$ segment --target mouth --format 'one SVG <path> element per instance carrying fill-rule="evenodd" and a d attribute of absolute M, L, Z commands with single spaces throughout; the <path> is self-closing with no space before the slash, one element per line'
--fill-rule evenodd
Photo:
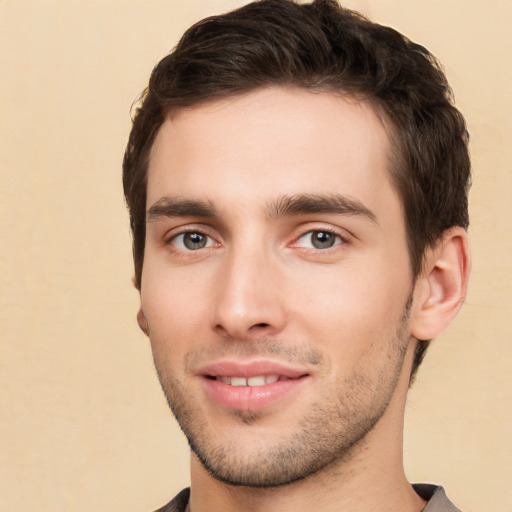
<path fill-rule="evenodd" d="M 310 378 L 310 374 L 304 370 L 286 367 L 278 363 L 266 362 L 258 362 L 243 364 L 232 362 L 222 362 L 210 365 L 206 368 L 202 369 L 199 375 L 202 379 L 204 389 L 207 396 L 215 405 L 227 410 L 258 411 L 298 396 L 300 390 Z"/>
<path fill-rule="evenodd" d="M 236 387 L 243 387 L 247 386 L 252 387 L 258 387 L 284 380 L 289 380 L 289 378 L 284 376 L 274 375 L 268 375 L 266 376 L 262 375 L 260 376 L 253 376 L 247 378 L 243 377 L 215 376 L 207 377 L 215 380 L 220 381 L 225 384 Z"/>

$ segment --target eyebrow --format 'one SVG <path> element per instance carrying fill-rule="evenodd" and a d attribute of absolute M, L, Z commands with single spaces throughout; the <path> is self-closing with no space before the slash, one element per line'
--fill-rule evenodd
<path fill-rule="evenodd" d="M 334 194 L 325 195 L 311 194 L 303 194 L 299 195 L 285 196 L 267 206 L 267 215 L 271 218 L 277 218 L 287 216 L 306 214 L 332 214 L 352 216 L 361 216 L 366 218 L 374 223 L 377 223 L 377 216 L 361 202 L 357 200 L 344 195 Z"/>
<path fill-rule="evenodd" d="M 147 211 L 147 222 L 153 221 L 161 217 L 203 217 L 207 218 L 216 217 L 217 213 L 211 201 L 206 201 L 182 199 L 178 197 L 164 196 L 155 202 Z"/>
<path fill-rule="evenodd" d="M 319 214 L 331 214 L 351 216 L 362 216 L 377 224 L 377 216 L 360 201 L 344 195 L 334 194 L 327 195 L 311 194 L 301 194 L 299 195 L 286 195 L 267 204 L 266 215 L 272 219 L 296 215 Z M 163 196 L 154 203 L 147 211 L 147 223 L 162 217 L 194 217 L 213 218 L 219 216 L 212 201 L 183 199 L 179 197 Z"/>

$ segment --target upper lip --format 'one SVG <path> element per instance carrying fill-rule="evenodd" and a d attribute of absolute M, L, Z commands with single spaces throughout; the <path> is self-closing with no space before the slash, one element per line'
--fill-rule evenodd
<path fill-rule="evenodd" d="M 276 375 L 280 377 L 285 377 L 290 379 L 297 378 L 307 375 L 309 373 L 303 368 L 299 368 L 287 365 L 281 362 L 268 360 L 246 361 L 220 360 L 202 366 L 197 372 L 198 375 L 212 377 L 241 377 L 248 378 L 258 376 Z"/>

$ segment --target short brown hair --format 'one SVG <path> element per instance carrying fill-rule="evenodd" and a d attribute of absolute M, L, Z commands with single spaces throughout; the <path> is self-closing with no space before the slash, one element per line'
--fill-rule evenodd
<path fill-rule="evenodd" d="M 309 4 L 299 4 L 292 0 L 260 0 L 223 15 L 209 17 L 193 25 L 183 36 L 174 50 L 156 65 L 136 111 L 123 163 L 123 185 L 131 223 L 136 286 L 140 289 L 145 239 L 147 172 L 150 152 L 157 132 L 167 116 L 175 110 L 269 86 L 290 86 L 351 96 L 371 104 L 390 129 L 392 179 L 403 203 L 412 276 L 418 277 L 426 248 L 434 245 L 446 230 L 454 226 L 467 227 L 469 223 L 467 197 L 470 180 L 470 163 L 468 149 L 468 136 L 464 119 L 453 103 L 452 93 L 441 66 L 431 53 L 393 29 L 373 23 L 361 14 L 341 7 L 333 0 L 317 0 Z M 418 344 L 413 371 L 421 362 L 429 342 Z"/>

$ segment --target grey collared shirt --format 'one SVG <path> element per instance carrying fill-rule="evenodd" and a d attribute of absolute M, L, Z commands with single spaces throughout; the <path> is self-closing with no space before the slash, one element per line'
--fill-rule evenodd
<path fill-rule="evenodd" d="M 418 495 L 427 501 L 427 504 L 422 512 L 461 512 L 460 509 L 453 505 L 453 503 L 448 499 L 444 490 L 441 486 L 439 486 L 428 484 L 414 484 L 413 487 Z"/>
<path fill-rule="evenodd" d="M 428 502 L 422 512 L 462 512 L 456 507 L 455 507 L 447 497 L 443 488 L 439 486 L 428 484 L 414 484 L 413 487 L 417 494 Z M 182 491 L 169 503 L 155 512 L 185 512 L 189 499 L 191 489 L 187 488 Z"/>

